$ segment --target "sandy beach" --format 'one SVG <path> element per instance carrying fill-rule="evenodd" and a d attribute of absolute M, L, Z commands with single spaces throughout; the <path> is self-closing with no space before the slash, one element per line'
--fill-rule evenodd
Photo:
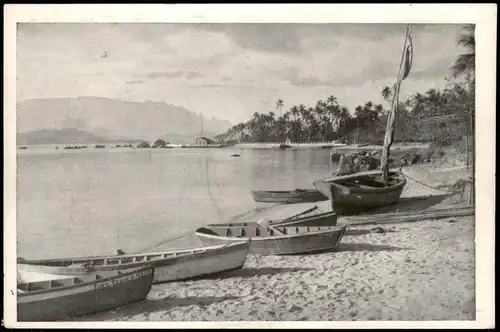
<path fill-rule="evenodd" d="M 285 256 L 249 257 L 244 269 L 209 279 L 166 284 L 153 287 L 146 301 L 134 304 L 113 311 L 81 319 L 88 321 L 231 321 L 362 320 L 475 320 L 474 249 L 474 222 L 471 216 L 434 221 L 430 220 L 386 227 L 387 233 L 370 233 L 374 227 L 356 227 L 358 235 L 346 235 L 337 252 L 303 256 Z"/>
<path fill-rule="evenodd" d="M 206 279 L 155 285 L 145 301 L 122 307 L 112 311 L 78 319 L 84 321 L 288 321 L 307 320 L 311 321 L 362 320 L 475 320 L 475 273 L 474 216 L 419 221 L 411 223 L 377 226 L 351 226 L 337 251 L 308 255 L 282 256 L 249 256 L 243 269 Z M 415 176 L 427 174 L 427 181 L 432 177 L 434 187 L 471 172 L 462 168 L 434 170 L 430 173 L 417 168 L 407 170 Z M 431 189 L 410 181 L 404 196 L 430 195 Z M 326 208 L 326 203 L 319 203 L 320 209 Z M 447 203 L 445 198 L 439 205 Z"/>

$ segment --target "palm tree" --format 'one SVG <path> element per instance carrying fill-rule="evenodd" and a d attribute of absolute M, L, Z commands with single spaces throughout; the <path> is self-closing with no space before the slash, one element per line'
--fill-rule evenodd
<path fill-rule="evenodd" d="M 428 89 L 425 93 L 428 101 L 434 102 L 438 102 L 439 101 L 441 97 L 441 93 L 438 89 L 432 88 L 430 89 Z"/>
<path fill-rule="evenodd" d="M 290 114 L 292 115 L 294 121 L 296 121 L 298 116 L 300 112 L 298 107 L 297 106 L 293 106 L 290 110 Z"/>
<path fill-rule="evenodd" d="M 332 106 L 337 103 L 337 98 L 332 95 L 327 98 L 327 102 Z"/>
<path fill-rule="evenodd" d="M 469 52 L 458 56 L 454 64 L 451 68 L 452 72 L 452 76 L 455 78 L 464 75 L 470 75 L 474 77 L 475 69 L 475 24 L 468 24 L 464 29 L 457 42 L 457 46 L 463 46 L 469 50 Z"/>
<path fill-rule="evenodd" d="M 375 110 L 377 118 L 378 120 L 378 117 L 385 114 L 383 107 L 381 104 L 377 104 L 379 105 L 375 105 Z"/>
<path fill-rule="evenodd" d="M 281 112 L 284 105 L 283 101 L 282 99 L 278 99 L 278 101 L 276 103 L 276 108 L 279 112 L 280 117 L 281 116 Z"/>
<path fill-rule="evenodd" d="M 386 101 L 390 102 L 391 99 L 393 95 L 393 93 L 392 89 L 387 86 L 385 86 L 381 92 L 381 94 Z"/>
<path fill-rule="evenodd" d="M 346 107 L 341 107 L 339 110 L 336 121 L 337 127 L 336 134 L 337 132 L 337 137 L 342 137 L 346 135 L 346 134 L 349 130 L 351 118 L 349 111 Z"/>

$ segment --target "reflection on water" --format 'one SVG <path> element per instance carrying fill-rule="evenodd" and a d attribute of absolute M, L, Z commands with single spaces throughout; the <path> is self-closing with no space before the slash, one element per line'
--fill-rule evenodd
<path fill-rule="evenodd" d="M 296 188 L 312 188 L 313 180 L 331 175 L 334 165 L 329 164 L 329 150 L 281 150 L 224 148 L 220 149 L 162 149 L 134 150 L 106 149 L 56 150 L 46 147 L 24 150 L 18 153 L 18 215 L 17 219 L 18 241 L 18 255 L 28 258 L 42 258 L 115 253 L 116 247 L 131 252 L 147 247 L 168 238 L 193 231 L 202 224 L 223 222 L 234 216 L 264 205 L 253 201 L 250 189 L 284 190 Z M 234 153 L 241 154 L 237 159 L 229 156 Z"/>

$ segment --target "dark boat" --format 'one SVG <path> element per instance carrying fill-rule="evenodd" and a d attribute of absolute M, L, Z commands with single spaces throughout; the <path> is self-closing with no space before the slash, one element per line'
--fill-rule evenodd
<path fill-rule="evenodd" d="M 287 144 L 279 144 L 279 148 L 283 150 L 286 149 L 291 148 L 291 146 Z"/>
<path fill-rule="evenodd" d="M 330 212 L 320 213 L 303 217 L 299 217 L 281 220 L 270 220 L 266 223 L 273 226 L 291 227 L 301 226 L 336 226 L 337 222 L 337 214 L 332 211 L 328 211 Z M 249 222 L 229 223 L 213 224 L 209 224 L 205 227 L 210 228 L 224 228 L 229 226 L 232 227 L 261 227 L 261 222 L 251 221 Z"/>
<path fill-rule="evenodd" d="M 313 226 L 291 227 L 272 226 L 254 227 L 233 227 L 229 226 L 223 227 L 205 227 L 197 229 L 195 233 L 204 244 L 223 243 L 230 243 L 244 239 L 251 239 L 250 253 L 260 255 L 278 255 L 299 254 L 316 252 L 330 250 L 337 248 L 346 230 L 347 224 L 341 227 L 335 226 Z"/>
<path fill-rule="evenodd" d="M 125 304 L 144 300 L 151 289 L 153 277 L 153 268 L 149 267 L 124 271 L 112 271 L 80 276 L 70 276 L 44 275 L 42 280 L 17 282 L 17 311 L 18 321 L 55 321 L 111 309 Z"/>
<path fill-rule="evenodd" d="M 400 66 L 396 82 L 393 87 L 394 98 L 393 98 L 390 112 L 388 114 L 381 160 L 381 170 L 362 172 L 314 181 L 313 184 L 317 189 L 331 200 L 332 204 L 332 208 L 338 212 L 352 212 L 365 211 L 377 207 L 390 205 L 396 203 L 399 199 L 406 184 L 406 180 L 404 174 L 398 170 L 389 170 L 390 150 L 393 141 L 395 126 L 395 116 L 398 106 L 398 100 L 401 83 L 408 75 L 410 71 L 413 59 L 413 49 L 410 25 L 407 28 Z"/>
<path fill-rule="evenodd" d="M 399 199 L 406 183 L 406 179 L 402 173 L 398 171 L 390 171 L 387 183 L 383 180 L 379 170 L 376 170 L 348 175 L 335 177 L 314 181 L 313 184 L 320 192 L 331 200 L 333 209 L 338 212 L 344 212 L 365 211 L 384 206 L 395 204 Z"/>
<path fill-rule="evenodd" d="M 252 194 L 254 201 L 258 202 L 271 203 L 283 203 L 287 204 L 302 203 L 308 203 L 328 200 L 328 197 L 323 195 L 319 190 L 313 189 L 294 189 L 296 190 L 284 191 L 262 191 L 252 190 Z"/>

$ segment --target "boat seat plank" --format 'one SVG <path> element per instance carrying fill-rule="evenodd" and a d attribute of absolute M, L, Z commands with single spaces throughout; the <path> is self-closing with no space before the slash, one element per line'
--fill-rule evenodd
<path fill-rule="evenodd" d="M 29 291 L 33 291 L 50 289 L 51 287 L 51 280 L 47 280 L 45 281 L 38 281 L 29 283 L 28 288 Z"/>

